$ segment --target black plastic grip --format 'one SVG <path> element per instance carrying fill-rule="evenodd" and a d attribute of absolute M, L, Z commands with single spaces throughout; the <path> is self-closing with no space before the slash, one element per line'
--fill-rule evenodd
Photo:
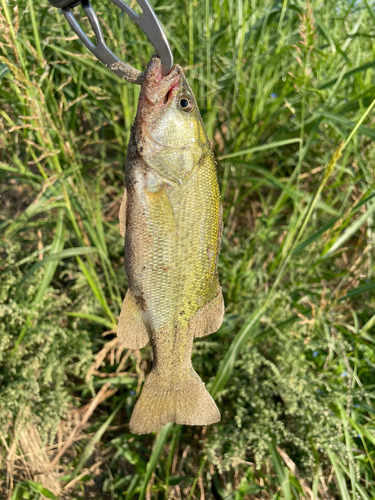
<path fill-rule="evenodd" d="M 66 9 L 66 8 L 69 9 L 76 6 L 80 4 L 82 2 L 79 0 L 48 0 L 49 3 L 53 6 L 57 8 Z"/>

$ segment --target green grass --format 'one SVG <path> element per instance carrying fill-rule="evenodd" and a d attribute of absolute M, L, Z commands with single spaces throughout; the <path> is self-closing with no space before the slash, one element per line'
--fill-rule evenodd
<path fill-rule="evenodd" d="M 374 166 L 375 15 L 373 2 L 235 0 L 152 2 L 171 42 L 176 62 L 182 65 L 196 97 L 217 158 L 225 226 L 219 270 L 226 306 L 225 322 L 217 333 L 195 342 L 193 364 L 209 388 L 223 415 L 220 423 L 205 429 L 168 425 L 156 435 L 132 436 L 127 425 L 140 387 L 151 366 L 151 348 L 123 353 L 116 343 L 115 326 L 127 285 L 117 218 L 123 187 L 123 169 L 131 124 L 134 119 L 139 88 L 118 79 L 91 56 L 72 35 L 59 11 L 33 0 L 20 0 L 16 11 L 12 2 L 0 0 L 0 490 L 3 497 L 12 499 L 53 497 L 41 472 L 19 442 L 26 423 L 31 421 L 47 447 L 48 458 L 58 469 L 62 498 L 145 499 L 375 499 L 375 393 Z M 111 48 L 136 68 L 144 69 L 153 50 L 139 30 L 109 2 L 95 3 Z"/>

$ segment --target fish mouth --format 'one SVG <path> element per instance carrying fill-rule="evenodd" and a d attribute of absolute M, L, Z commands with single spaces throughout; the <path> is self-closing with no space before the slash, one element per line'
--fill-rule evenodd
<path fill-rule="evenodd" d="M 174 98 L 178 91 L 180 86 L 180 81 L 174 83 L 170 89 L 169 89 L 164 98 L 163 105 L 167 104 L 172 98 Z"/>
<path fill-rule="evenodd" d="M 179 66 L 175 65 L 167 75 L 163 77 L 161 61 L 158 55 L 153 55 L 146 71 L 145 80 L 144 79 L 145 92 L 147 99 L 153 104 L 162 107 L 169 103 L 176 95 L 180 86 L 181 80 L 181 71 Z"/>

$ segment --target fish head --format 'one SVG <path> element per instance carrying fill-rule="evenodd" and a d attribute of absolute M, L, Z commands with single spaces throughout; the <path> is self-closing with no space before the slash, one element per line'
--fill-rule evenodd
<path fill-rule="evenodd" d="M 153 56 L 148 66 L 140 94 L 136 122 L 136 142 L 138 151 L 148 166 L 159 174 L 167 184 L 174 185 L 183 183 L 185 179 L 199 163 L 204 153 L 207 149 L 211 150 L 195 98 L 180 66 L 175 65 L 167 76 L 163 76 L 161 62 L 159 56 Z"/>

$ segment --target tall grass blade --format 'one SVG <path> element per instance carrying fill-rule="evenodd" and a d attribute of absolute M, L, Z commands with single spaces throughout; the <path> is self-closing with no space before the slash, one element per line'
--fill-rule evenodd
<path fill-rule="evenodd" d="M 173 428 L 173 424 L 169 423 L 163 427 L 159 432 L 155 441 L 151 455 L 149 460 L 147 464 L 146 472 L 141 484 L 141 488 L 139 498 L 139 500 L 144 500 L 145 498 L 147 487 L 149 483 L 150 479 L 158 464 L 159 457 L 168 438 Z"/>
<path fill-rule="evenodd" d="M 75 317 L 88 320 L 95 323 L 100 324 L 111 330 L 117 330 L 117 325 L 116 323 L 112 323 L 107 320 L 104 318 L 97 316 L 93 314 L 78 313 L 74 312 L 69 312 L 71 313 L 66 313 L 67 316 Z"/>
<path fill-rule="evenodd" d="M 345 229 L 345 232 L 343 232 L 323 255 L 324 258 L 328 258 L 332 256 L 337 250 L 339 250 L 346 241 L 355 235 L 355 234 L 366 222 L 369 218 L 375 211 L 375 201 L 370 204 L 367 210 L 354 222 L 350 226 Z"/>
<path fill-rule="evenodd" d="M 78 475 L 82 470 L 84 466 L 94 451 L 96 445 L 101 441 L 102 437 L 125 402 L 125 400 L 119 403 L 115 409 L 107 419 L 100 427 L 95 433 L 86 446 L 79 461 L 72 474 L 70 478 L 71 480 Z"/>
<path fill-rule="evenodd" d="M 41 282 L 39 286 L 37 294 L 34 300 L 34 303 L 37 304 L 42 300 L 46 291 L 52 280 L 55 273 L 56 269 L 59 264 L 59 260 L 54 260 L 49 261 L 45 265 L 45 271 Z M 49 256 L 62 253 L 64 245 L 65 228 L 63 218 L 64 214 L 63 210 L 60 210 L 57 218 L 57 222 L 55 235 Z"/>
<path fill-rule="evenodd" d="M 264 312 L 263 307 L 253 312 L 248 321 L 243 326 L 236 335 L 223 359 L 220 364 L 215 378 L 209 387 L 209 391 L 214 399 L 224 387 L 226 383 L 233 371 L 235 363 L 243 347 L 250 339 L 256 335 L 256 328 L 261 317 Z"/>
<path fill-rule="evenodd" d="M 349 492 L 347 488 L 345 477 L 338 463 L 336 454 L 330 450 L 328 448 L 327 453 L 328 455 L 335 472 L 335 476 L 337 480 L 338 487 L 341 495 L 342 500 L 350 500 L 350 496 Z"/>
<path fill-rule="evenodd" d="M 272 142 L 262 145 L 236 152 L 221 156 L 218 157 L 218 160 L 225 160 L 234 158 L 240 156 L 250 154 L 257 152 L 261 152 L 287 145 L 301 142 L 301 138 L 293 138 L 291 139 L 287 139 L 279 141 Z"/>
<path fill-rule="evenodd" d="M 279 484 L 283 492 L 284 498 L 286 500 L 292 500 L 292 497 L 290 487 L 288 471 L 283 465 L 281 458 L 277 451 L 276 446 L 272 438 L 268 444 L 272 461 L 278 477 Z"/>
<path fill-rule="evenodd" d="M 95 253 L 99 250 L 93 247 L 75 247 L 77 248 L 72 248 L 64 250 L 61 252 L 45 257 L 40 261 L 34 264 L 24 276 L 20 282 L 20 286 L 28 280 L 30 276 L 34 273 L 41 267 L 45 265 L 50 262 L 58 262 L 64 259 L 75 257 L 88 254 Z"/>

